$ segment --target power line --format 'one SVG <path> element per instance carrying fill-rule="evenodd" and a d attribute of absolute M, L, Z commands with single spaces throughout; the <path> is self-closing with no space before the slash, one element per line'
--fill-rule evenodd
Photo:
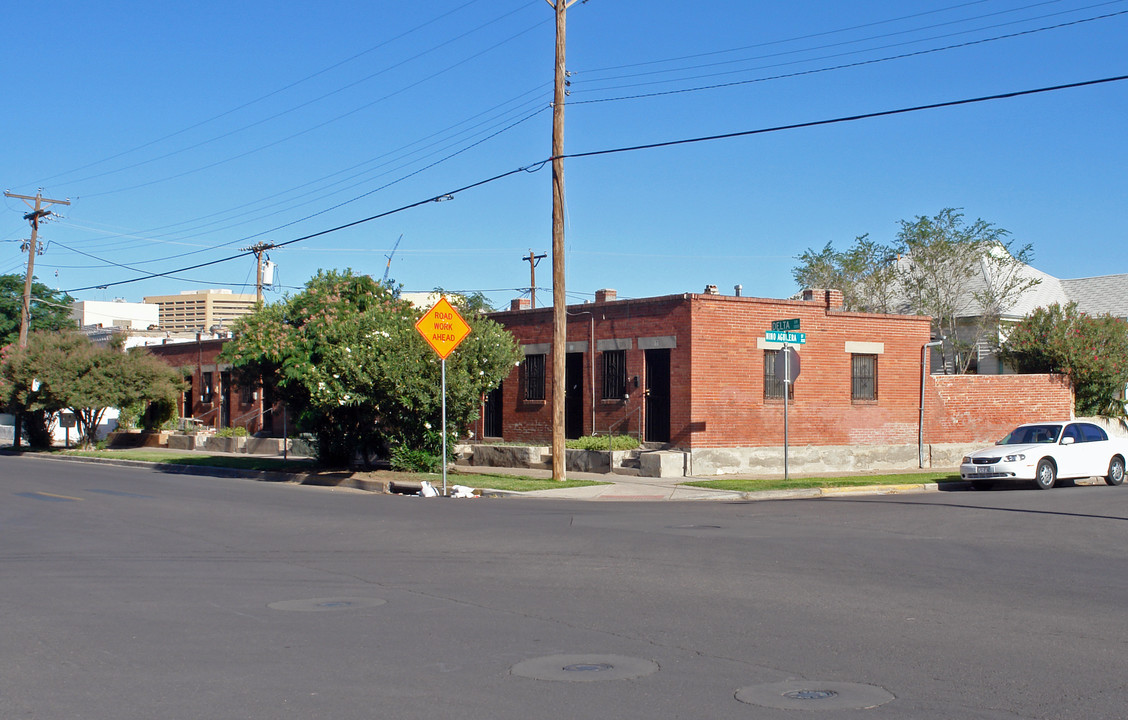
<path fill-rule="evenodd" d="M 1064 0 L 1045 0 L 1033 4 L 989 13 L 853 39 L 750 57 L 636 73 L 615 75 L 599 78 L 594 81 L 602 81 L 682 71 L 814 51 L 924 31 L 1022 11 L 1046 5 L 1059 3 Z M 662 60 L 655 60 L 609 68 L 573 71 L 571 76 L 581 78 L 572 84 L 593 81 L 583 79 L 585 75 L 619 69 L 650 66 L 729 54 L 766 47 L 788 44 L 800 40 L 837 34 L 861 28 L 890 23 L 945 11 L 952 8 L 936 10 L 873 23 L 786 39 Z M 1111 0 L 1095 5 L 1020 20 L 1015 22 L 1026 22 L 1116 3 L 1123 0 Z M 987 30 L 1015 23 L 1004 23 L 996 25 L 977 28 L 966 32 Z M 935 38 L 921 38 L 918 42 Z"/>
<path fill-rule="evenodd" d="M 716 135 L 616 148 L 566 155 L 565 158 L 580 158 L 658 148 L 756 135 L 787 130 L 814 127 L 943 108 L 1032 95 L 1128 80 L 1128 74 L 1111 77 L 1027 90 L 1017 91 L 978 97 L 847 116 Z"/>
<path fill-rule="evenodd" d="M 616 65 L 577 71 L 581 74 L 601 72 L 693 59 L 788 43 L 852 31 L 901 21 L 984 3 L 991 0 L 975 0 L 952 6 L 853 26 L 765 42 L 734 48 L 687 55 L 671 58 Z"/>
<path fill-rule="evenodd" d="M 315 131 L 393 98 L 423 84 L 530 32 L 546 22 L 540 21 L 512 35 L 507 38 L 428 75 L 423 78 L 399 88 L 371 101 L 309 127 L 276 140 L 229 157 L 168 176 L 128 186 L 95 193 L 86 193 L 85 197 L 97 197 L 147 187 L 183 177 L 219 166 L 265 150 Z"/>
<path fill-rule="evenodd" d="M 467 185 L 451 191 L 365 218 L 287 241 L 275 244 L 275 247 L 282 247 L 356 226 L 414 208 L 432 202 L 439 202 L 452 199 L 454 195 L 522 172 L 535 172 L 548 161 L 540 162 L 536 168 L 522 167 Z M 153 273 L 134 279 L 72 289 L 65 292 L 74 292 L 111 287 L 161 277 L 167 277 L 173 274 L 215 265 L 248 256 L 251 252 L 242 252 L 235 255 L 162 273 Z"/>
<path fill-rule="evenodd" d="M 649 98 L 732 87 L 749 84 L 803 76 L 875 64 L 931 54 L 954 49 L 969 47 L 999 40 L 1014 38 L 1128 14 L 1128 10 L 1013 33 L 895 55 L 826 67 L 799 71 L 771 76 L 723 83 L 624 96 L 586 100 L 574 100 L 569 104 L 577 105 Z M 662 84 L 676 81 L 671 80 L 603 88 L 597 91 L 603 91 L 654 84 Z M 797 64 L 811 60 L 778 63 L 775 67 Z M 854 54 L 861 51 L 848 52 L 817 59 Z M 725 72 L 700 77 L 734 74 L 732 72 Z M 597 90 L 580 90 L 575 93 L 589 93 Z M 677 81 L 682 81 L 696 78 L 683 78 Z M 734 72 L 748 72 L 748 70 Z"/>
<path fill-rule="evenodd" d="M 936 109 L 981 103 L 1093 86 L 1128 80 L 1128 75 L 1120 75 L 1105 78 L 928 104 L 909 107 L 729 133 L 561 155 L 561 159 L 576 159 L 737 138 L 783 131 L 845 123 Z M 309 240 L 363 224 L 427 204 L 451 198 L 460 193 L 524 172 L 537 172 L 553 159 L 547 158 L 531 165 L 514 169 L 435 196 L 341 225 L 276 244 L 278 248 Z M 133 279 L 70 289 L 62 292 L 70 293 L 133 283 L 215 265 L 248 256 L 251 252 L 243 252 L 231 256 L 161 273 L 152 273 Z"/>
<path fill-rule="evenodd" d="M 216 245 L 205 246 L 200 249 L 139 262 L 138 264 L 148 264 L 178 259 L 230 246 L 262 236 L 308 220 L 362 199 L 421 173 L 453 158 L 533 118 L 547 110 L 549 106 L 544 106 L 491 134 L 477 141 L 412 172 L 367 192 L 331 206 L 284 224 L 272 227 L 254 234 Z M 230 224 L 227 228 L 261 219 L 261 216 L 240 223 Z M 101 259 L 83 252 L 94 259 Z M 106 263 L 115 264 L 111 261 L 105 260 Z M 300 207 L 300 205 L 292 205 L 290 207 Z M 148 238 L 137 238 L 142 241 Z"/>
<path fill-rule="evenodd" d="M 413 27 L 406 31 L 335 63 L 314 72 L 304 77 L 235 107 L 166 135 L 85 165 L 30 183 L 38 184 L 90 168 L 141 150 L 208 124 L 263 101 L 358 59 L 396 41 L 404 38 L 422 29 L 462 10 L 480 0 L 470 0 L 463 4 Z M 99 177 L 108 173 L 89 177 Z"/>

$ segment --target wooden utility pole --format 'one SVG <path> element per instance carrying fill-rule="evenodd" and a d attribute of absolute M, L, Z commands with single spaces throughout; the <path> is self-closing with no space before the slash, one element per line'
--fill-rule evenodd
<path fill-rule="evenodd" d="M 53 214 L 50 210 L 43 209 L 43 203 L 69 205 L 69 199 L 65 200 L 46 199 L 42 197 L 41 188 L 35 196 L 24 196 L 5 191 L 5 197 L 22 199 L 31 206 L 29 201 L 34 201 L 33 212 L 24 215 L 24 219 L 29 221 L 32 229 L 28 249 L 28 264 L 26 273 L 21 311 L 21 320 L 19 336 L 19 347 L 27 347 L 30 320 L 30 311 L 31 293 L 33 281 L 34 261 L 37 254 L 37 238 L 40 219 Z"/>
<path fill-rule="evenodd" d="M 252 246 L 246 248 L 242 248 L 243 251 L 253 252 L 256 257 L 257 268 L 256 279 L 256 301 L 261 304 L 263 301 L 263 254 L 265 251 L 276 247 L 273 243 L 259 242 Z"/>
<path fill-rule="evenodd" d="M 545 0 L 554 8 L 556 21 L 554 95 L 552 133 L 552 203 L 553 309 L 553 384 L 552 471 L 554 480 L 565 481 L 565 374 L 567 323 L 565 285 L 563 139 L 566 77 L 565 51 L 566 45 L 566 10 L 577 0 Z"/>
<path fill-rule="evenodd" d="M 535 269 L 540 260 L 546 258 L 546 254 L 535 255 L 531 248 L 528 256 L 521 259 L 530 262 L 530 286 L 531 308 L 536 308 L 536 282 Z"/>

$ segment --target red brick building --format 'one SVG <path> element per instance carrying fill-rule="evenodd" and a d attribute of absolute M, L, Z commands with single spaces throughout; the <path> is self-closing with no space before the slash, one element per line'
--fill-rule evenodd
<path fill-rule="evenodd" d="M 930 339 L 929 317 L 845 312 L 840 291 L 805 291 L 804 300 L 781 300 L 711 294 L 690 294 L 617 301 L 613 290 L 597 292 L 596 303 L 568 307 L 565 426 L 567 438 L 612 430 L 692 452 L 707 449 L 781 447 L 784 433 L 784 384 L 775 379 L 774 366 L 782 343 L 764 340 L 774 320 L 798 319 L 806 344 L 797 345 L 802 371 L 792 387 L 788 406 L 789 446 L 911 446 L 914 462 L 918 440 L 935 443 L 993 440 L 1030 413 L 1071 416 L 1071 393 L 1058 379 L 1047 376 L 994 377 L 990 392 L 995 413 L 978 414 L 972 386 L 977 377 L 948 378 L 940 389 L 930 377 L 922 393 L 922 348 Z M 549 443 L 551 438 L 552 362 L 552 308 L 527 309 L 516 300 L 511 310 L 490 315 L 518 338 L 526 358 L 488 399 L 478 433 L 518 442 Z"/>
<path fill-rule="evenodd" d="M 182 417 L 195 418 L 203 425 L 215 428 L 245 427 L 251 435 L 263 431 L 271 433 L 273 426 L 271 414 L 261 412 L 263 407 L 271 408 L 270 399 L 263 403 L 262 392 L 259 387 L 241 387 L 234 381 L 230 364 L 220 363 L 217 357 L 228 339 L 210 339 L 148 346 L 145 350 L 184 373 L 189 386 L 181 397 L 178 409 Z"/>

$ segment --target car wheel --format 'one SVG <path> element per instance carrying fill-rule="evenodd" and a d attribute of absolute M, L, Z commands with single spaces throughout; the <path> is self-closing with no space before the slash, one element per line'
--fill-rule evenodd
<path fill-rule="evenodd" d="M 1122 484 L 1124 480 L 1125 470 L 1125 461 L 1120 457 L 1115 455 L 1110 462 L 1108 473 L 1104 478 L 1106 483 L 1111 486 L 1117 486 Z"/>
<path fill-rule="evenodd" d="M 1038 464 L 1034 483 L 1036 488 L 1044 490 L 1054 487 L 1056 479 L 1056 469 L 1051 460 L 1043 459 Z"/>
<path fill-rule="evenodd" d="M 990 480 L 974 480 L 970 482 L 973 488 L 973 489 L 982 491 L 985 490 L 991 490 L 994 486 L 994 481 Z"/>

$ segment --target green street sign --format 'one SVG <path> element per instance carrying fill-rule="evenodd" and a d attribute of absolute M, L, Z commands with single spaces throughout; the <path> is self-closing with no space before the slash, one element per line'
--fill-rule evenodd
<path fill-rule="evenodd" d="M 801 333 L 776 331 L 765 331 L 765 340 L 771 342 L 779 342 L 794 345 L 806 344 L 805 333 Z"/>
<path fill-rule="evenodd" d="M 791 319 L 772 321 L 771 331 L 796 331 L 800 329 L 800 318 L 795 318 Z"/>

